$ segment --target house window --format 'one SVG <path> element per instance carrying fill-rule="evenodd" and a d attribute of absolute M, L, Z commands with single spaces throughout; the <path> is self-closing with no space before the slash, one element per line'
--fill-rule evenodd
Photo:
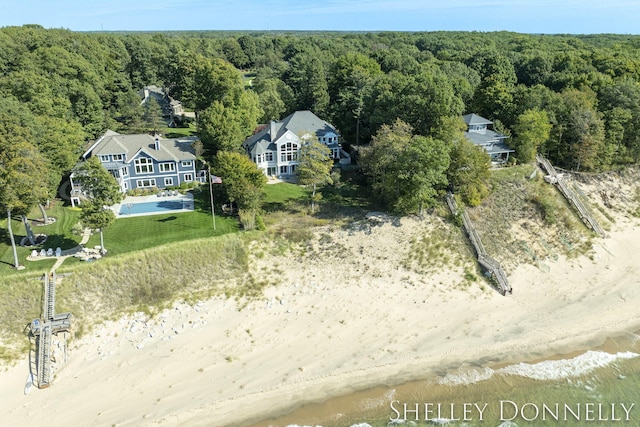
<path fill-rule="evenodd" d="M 137 180 L 137 186 L 138 188 L 145 187 L 155 187 L 156 185 L 156 180 L 154 179 L 140 179 L 142 180 Z"/>
<path fill-rule="evenodd" d="M 109 155 L 100 155 L 99 157 L 101 162 L 109 162 Z"/>
<path fill-rule="evenodd" d="M 165 178 L 164 179 L 164 185 L 167 186 L 173 186 L 173 178 L 169 177 Z"/>
<path fill-rule="evenodd" d="M 268 167 L 267 170 L 267 174 L 268 176 L 272 176 L 276 175 L 276 167 Z"/>
<path fill-rule="evenodd" d="M 285 144 L 281 145 L 280 149 L 281 151 L 281 161 L 285 162 L 286 161 L 297 161 L 298 144 L 288 142 Z"/>
<path fill-rule="evenodd" d="M 123 176 L 127 176 L 129 175 L 128 168 L 129 167 L 125 167 L 121 169 L 122 176 L 125 177 Z"/>
<path fill-rule="evenodd" d="M 262 163 L 263 159 L 262 161 L 263 156 L 262 154 L 258 154 L 255 159 L 254 159 L 256 163 Z"/>
<path fill-rule="evenodd" d="M 294 174 L 296 169 L 296 165 L 291 165 L 290 168 L 290 173 L 293 174 Z"/>
<path fill-rule="evenodd" d="M 184 174 L 184 180 L 185 182 L 189 182 L 193 181 L 193 175 L 191 174 Z"/>
<path fill-rule="evenodd" d="M 122 154 L 114 154 L 112 155 L 113 161 L 120 161 L 120 162 L 124 161 L 124 155 Z"/>
<path fill-rule="evenodd" d="M 171 172 L 175 171 L 175 163 L 171 162 L 167 162 L 169 163 L 160 163 L 159 166 L 159 171 L 162 172 Z"/>
<path fill-rule="evenodd" d="M 136 159 L 135 162 L 136 174 L 140 174 L 153 173 L 153 163 L 152 159 L 148 158 L 139 158 L 141 159 Z"/>
<path fill-rule="evenodd" d="M 128 182 L 124 181 L 126 182 L 123 182 L 123 187 L 125 191 L 129 189 L 129 187 Z"/>
<path fill-rule="evenodd" d="M 274 157 L 273 152 L 268 152 L 264 154 L 265 158 L 265 161 L 270 162 L 274 160 Z"/>
<path fill-rule="evenodd" d="M 182 167 L 192 167 L 192 161 L 182 161 L 181 163 Z"/>
<path fill-rule="evenodd" d="M 280 166 L 280 174 L 287 174 L 288 172 L 288 167 L 286 166 Z"/>

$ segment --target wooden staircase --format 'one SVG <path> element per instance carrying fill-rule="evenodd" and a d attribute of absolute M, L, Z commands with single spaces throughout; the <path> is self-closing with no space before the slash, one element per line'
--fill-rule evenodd
<path fill-rule="evenodd" d="M 575 209 L 580 217 L 587 227 L 591 228 L 596 234 L 602 237 L 606 236 L 605 232 L 601 227 L 590 211 L 578 196 L 574 190 L 568 185 L 567 181 L 563 176 L 559 174 L 547 159 L 540 155 L 536 155 L 536 162 L 545 170 L 548 175 L 545 179 L 549 182 L 556 185 L 559 190 Z"/>
<path fill-rule="evenodd" d="M 56 276 L 54 272 L 44 276 L 43 312 L 42 319 L 34 319 L 31 323 L 31 327 L 30 334 L 36 338 L 36 351 L 37 357 L 36 361 L 37 371 L 36 379 L 38 388 L 48 388 L 51 381 L 51 357 L 52 335 L 62 332 L 70 332 L 72 313 L 65 313 L 55 314 L 55 292 Z"/>
<path fill-rule="evenodd" d="M 477 255 L 478 261 L 483 267 L 487 271 L 495 278 L 500 292 L 503 296 L 508 293 L 512 293 L 512 289 L 509 283 L 506 275 L 500 263 L 488 255 L 476 230 L 466 211 L 461 212 L 464 229 Z M 449 193 L 446 196 L 447 203 L 453 215 L 458 215 L 458 208 L 453 194 Z"/>

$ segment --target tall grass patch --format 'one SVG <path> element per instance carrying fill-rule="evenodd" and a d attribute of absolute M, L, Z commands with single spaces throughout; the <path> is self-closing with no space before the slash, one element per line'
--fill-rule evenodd
<path fill-rule="evenodd" d="M 507 271 L 522 263 L 530 263 L 537 265 L 547 259 L 557 259 L 558 253 L 573 257 L 590 249 L 590 233 L 560 192 L 552 185 L 545 182 L 541 174 L 532 175 L 533 165 L 522 165 L 491 172 L 491 195 L 479 206 L 468 210 L 470 218 L 474 223 L 488 253 L 500 261 Z"/>
<path fill-rule="evenodd" d="M 139 310 L 151 313 L 163 309 L 177 299 L 195 300 L 233 292 L 248 278 L 248 240 L 241 235 L 233 234 L 214 239 L 204 239 L 176 243 L 130 253 L 117 257 L 107 257 L 96 263 L 80 265 L 75 268 L 72 275 L 65 278 L 63 284 L 57 292 L 59 311 L 71 311 L 79 322 L 92 322 L 108 317 L 118 317 L 125 312 Z"/>

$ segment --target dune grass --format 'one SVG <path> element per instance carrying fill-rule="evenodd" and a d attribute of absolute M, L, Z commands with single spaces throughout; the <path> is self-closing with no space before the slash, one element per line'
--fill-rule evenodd
<path fill-rule="evenodd" d="M 259 294 L 265 284 L 248 276 L 248 243 L 252 238 L 250 233 L 183 241 L 104 258 L 99 262 L 66 264 L 57 272 L 66 275 L 56 291 L 56 312 L 73 312 L 75 337 L 81 336 L 91 329 L 91 325 L 102 320 L 117 317 L 127 312 L 141 311 L 153 314 L 178 299 L 193 301 L 219 295 L 243 297 Z M 11 276 L 0 288 L 0 347 L 0 359 L 11 360 L 28 350 L 29 343 L 25 336 L 27 325 L 41 314 L 42 300 L 42 274 L 29 273 L 19 276 Z"/>

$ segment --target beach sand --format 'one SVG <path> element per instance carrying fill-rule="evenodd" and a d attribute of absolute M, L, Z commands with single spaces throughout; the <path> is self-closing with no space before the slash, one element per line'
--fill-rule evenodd
<path fill-rule="evenodd" d="M 436 372 L 450 372 L 474 362 L 497 363 L 530 360 L 587 348 L 603 342 L 606 337 L 640 327 L 640 227 L 634 219 L 617 220 L 608 237 L 595 239 L 592 253 L 572 259 L 545 260 L 548 270 L 524 264 L 507 273 L 515 292 L 505 297 L 480 280 L 465 286 L 464 265 L 425 275 L 403 267 L 412 237 L 428 235 L 437 219 L 382 219 L 374 226 L 365 221 L 360 228 L 322 228 L 316 240 L 325 244 L 308 248 L 305 256 L 281 255 L 254 256 L 252 267 L 255 273 L 277 275 L 280 285 L 266 288 L 264 297 L 250 302 L 229 300 L 220 297 L 194 304 L 179 303 L 150 319 L 142 313 L 94 327 L 93 333 L 69 344 L 68 362 L 58 369 L 50 388 L 22 394 L 29 366 L 25 361 L 0 372 L 0 410 L 3 426 L 131 425 L 242 426 L 306 403 L 372 386 L 397 384 Z"/>

